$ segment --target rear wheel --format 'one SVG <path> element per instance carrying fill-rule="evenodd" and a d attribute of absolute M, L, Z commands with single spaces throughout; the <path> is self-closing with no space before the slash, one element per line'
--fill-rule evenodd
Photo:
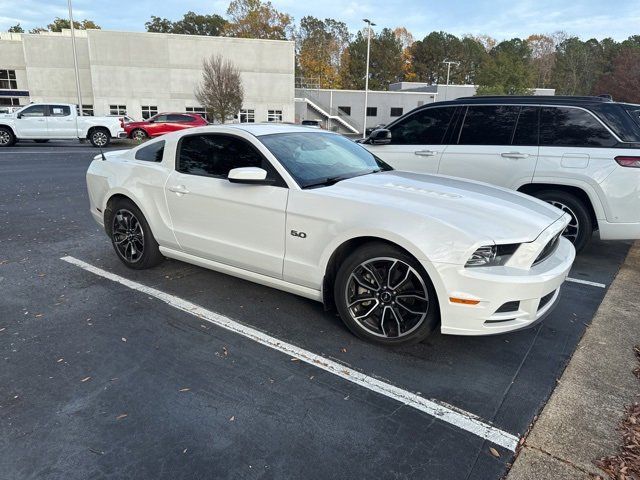
<path fill-rule="evenodd" d="M 121 261 L 128 267 L 134 269 L 144 269 L 153 267 L 160 263 L 164 258 L 160 252 L 159 247 L 143 214 L 134 203 L 127 199 L 118 199 L 110 206 L 105 217 L 105 223 L 114 248 Z"/>
<path fill-rule="evenodd" d="M 13 133 L 9 128 L 5 127 L 0 127 L 0 147 L 8 147 L 13 145 L 16 141 L 15 135 Z"/>
<path fill-rule="evenodd" d="M 94 147 L 104 147 L 108 146 L 111 140 L 110 132 L 104 128 L 96 128 L 91 131 L 89 135 L 89 139 L 91 143 Z"/>
<path fill-rule="evenodd" d="M 385 345 L 413 344 L 424 340 L 438 324 L 439 318 L 437 297 L 431 281 L 421 265 L 414 259 L 399 249 L 383 243 L 370 243 L 353 252 L 339 268 L 334 286 L 334 296 L 338 311 L 346 326 L 356 335 L 366 340 Z"/>
<path fill-rule="evenodd" d="M 593 222 L 589 211 L 587 207 L 581 199 L 570 193 L 558 190 L 546 190 L 534 193 L 534 196 L 544 201 L 569 214 L 571 218 L 569 223 L 563 232 L 563 236 L 572 242 L 577 252 L 579 252 L 585 248 L 592 236 L 593 230 Z"/>
<path fill-rule="evenodd" d="M 134 129 L 131 134 L 131 138 L 138 141 L 143 141 L 147 139 L 148 138 L 148 134 L 142 129 Z"/>

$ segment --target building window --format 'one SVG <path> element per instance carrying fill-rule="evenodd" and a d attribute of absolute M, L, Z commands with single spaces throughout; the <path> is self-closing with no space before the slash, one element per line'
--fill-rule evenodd
<path fill-rule="evenodd" d="M 141 105 L 142 114 L 142 118 L 145 120 L 157 114 L 158 114 L 158 110 L 157 106 L 149 106 L 143 105 L 142 107 Z"/>
<path fill-rule="evenodd" d="M 282 122 L 283 118 L 282 110 L 268 110 L 268 119 L 267 117 L 268 122 Z"/>
<path fill-rule="evenodd" d="M 390 116 L 393 117 L 398 117 L 403 115 L 403 108 L 401 107 L 391 107 L 390 110 Z"/>
<path fill-rule="evenodd" d="M 346 115 L 351 115 L 351 107 L 349 106 L 338 106 L 338 109 L 339 113 L 342 113 Z"/>
<path fill-rule="evenodd" d="M 376 117 L 377 115 L 377 107 L 367 107 L 366 114 L 367 117 Z"/>
<path fill-rule="evenodd" d="M 110 115 L 126 115 L 127 111 L 126 105 L 110 105 Z"/>
<path fill-rule="evenodd" d="M 253 109 L 241 109 L 239 115 L 239 119 L 240 123 L 254 123 L 255 121 L 255 110 Z M 270 115 L 273 111 L 269 111 Z M 280 116 L 280 122 L 282 118 Z"/>
<path fill-rule="evenodd" d="M 85 116 L 94 116 L 94 109 L 92 104 L 83 104 L 82 107 L 82 115 Z M 78 114 L 79 110 L 77 104 L 76 107 L 76 111 Z"/>
<path fill-rule="evenodd" d="M 15 70 L 0 70 L 0 89 L 8 89 L 17 90 L 17 84 Z"/>
<path fill-rule="evenodd" d="M 189 113 L 194 113 L 198 114 L 207 121 L 211 123 L 211 119 L 210 117 L 207 113 L 205 108 L 200 106 L 195 106 L 197 107 L 186 107 L 186 112 Z"/>
<path fill-rule="evenodd" d="M 19 100 L 19 98 L 13 97 L 0 97 L 0 106 L 18 106 L 20 105 Z"/>

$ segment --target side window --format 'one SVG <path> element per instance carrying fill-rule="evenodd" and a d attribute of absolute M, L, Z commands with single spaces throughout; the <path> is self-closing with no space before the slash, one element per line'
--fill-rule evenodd
<path fill-rule="evenodd" d="M 140 160 L 154 162 L 161 162 L 163 158 L 165 142 L 166 141 L 162 140 L 141 148 L 136 152 L 135 157 L 136 160 Z"/>
<path fill-rule="evenodd" d="M 437 144 L 441 144 L 456 107 L 437 107 L 424 109 L 410 115 L 389 128 L 392 134 L 391 144 L 406 145 Z"/>
<path fill-rule="evenodd" d="M 194 120 L 190 117 L 185 115 L 175 114 L 170 114 L 166 117 L 168 117 L 168 122 L 176 123 L 185 122 L 190 122 Z"/>
<path fill-rule="evenodd" d="M 540 123 L 540 145 L 549 146 L 601 147 L 609 147 L 617 144 L 616 140 L 606 128 L 590 113 L 581 109 L 564 107 L 544 107 L 541 112 Z"/>
<path fill-rule="evenodd" d="M 458 143 L 464 145 L 510 145 L 520 107 L 514 106 L 496 105 L 498 106 L 469 106 L 465 115 Z"/>
<path fill-rule="evenodd" d="M 169 117 L 166 115 L 158 115 L 153 118 L 154 122 L 159 123 L 163 123 L 168 121 L 167 117 Z"/>
<path fill-rule="evenodd" d="M 229 171 L 234 168 L 247 167 L 259 167 L 267 170 L 269 179 L 276 176 L 275 171 L 269 162 L 251 145 L 245 140 L 231 136 L 211 134 L 202 134 L 200 135 L 191 135 L 183 137 L 180 143 L 176 169 L 180 172 L 187 174 L 227 178 Z"/>
<path fill-rule="evenodd" d="M 513 145 L 528 146 L 538 146 L 538 135 L 540 107 L 530 106 L 523 106 L 520 110 L 512 143 Z"/>
<path fill-rule="evenodd" d="M 57 117 L 69 116 L 71 113 L 70 107 L 69 106 L 59 105 L 51 105 L 50 108 L 50 116 Z"/>
<path fill-rule="evenodd" d="M 46 116 L 46 109 L 45 105 L 35 105 L 33 106 L 25 108 L 27 109 L 22 110 L 21 115 L 23 117 L 42 117 Z"/>

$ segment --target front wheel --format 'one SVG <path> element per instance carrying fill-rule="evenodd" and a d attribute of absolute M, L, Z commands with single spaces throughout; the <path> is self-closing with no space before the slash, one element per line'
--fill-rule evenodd
<path fill-rule="evenodd" d="M 93 129 L 89 135 L 89 139 L 91 143 L 94 147 L 98 147 L 102 148 L 108 146 L 111 140 L 110 132 L 104 128 L 97 128 Z"/>
<path fill-rule="evenodd" d="M 416 260 L 399 249 L 383 243 L 371 243 L 365 245 L 352 253 L 339 268 L 334 285 L 334 296 L 339 314 L 346 325 L 354 334 L 366 340 L 383 345 L 396 345 L 417 343 L 425 339 L 439 323 L 439 313 L 437 297 L 432 283 L 424 269 Z"/>
<path fill-rule="evenodd" d="M 585 248 L 592 236 L 593 230 L 593 224 L 591 216 L 583 201 L 571 193 L 557 190 L 544 190 L 534 194 L 535 197 L 548 203 L 569 214 L 571 218 L 562 235 L 572 243 L 578 253 Z"/>
<path fill-rule="evenodd" d="M 105 216 L 105 223 L 114 248 L 119 258 L 127 267 L 139 270 L 153 267 L 161 262 L 163 258 L 158 245 L 144 216 L 137 206 L 131 201 L 127 199 L 121 199 L 115 201 L 108 209 Z"/>

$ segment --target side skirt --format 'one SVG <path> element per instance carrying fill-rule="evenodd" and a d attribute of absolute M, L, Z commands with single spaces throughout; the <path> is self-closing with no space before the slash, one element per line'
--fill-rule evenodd
<path fill-rule="evenodd" d="M 214 261 L 199 257 L 183 252 L 164 247 L 160 247 L 161 253 L 166 257 L 192 264 L 236 277 L 249 281 L 294 294 L 320 302 L 323 300 L 321 291 L 291 283 L 277 278 L 271 277 Z"/>

